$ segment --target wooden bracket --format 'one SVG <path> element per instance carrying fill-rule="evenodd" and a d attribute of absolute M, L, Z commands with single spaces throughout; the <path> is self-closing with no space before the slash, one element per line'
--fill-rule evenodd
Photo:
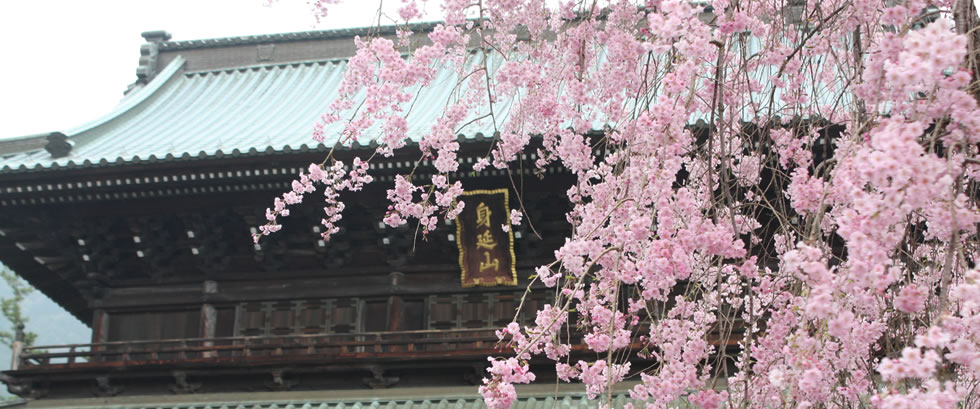
<path fill-rule="evenodd" d="M 169 390 L 175 394 L 186 394 L 198 392 L 203 384 L 198 382 L 194 383 L 187 382 L 187 374 L 183 371 L 174 371 L 173 374 L 175 380 L 174 384 L 169 385 Z"/>
<path fill-rule="evenodd" d="M 115 396 L 121 393 L 124 388 L 120 386 L 114 386 L 111 384 L 108 376 L 96 376 L 95 379 L 97 384 L 96 387 L 92 390 L 95 395 L 99 397 L 108 397 Z"/>
<path fill-rule="evenodd" d="M 46 396 L 48 391 L 47 382 L 43 382 L 40 386 L 36 386 L 34 382 L 26 381 L 17 381 L 16 379 L 4 374 L 0 374 L 0 381 L 6 384 L 8 392 L 25 399 L 37 399 Z"/>
<path fill-rule="evenodd" d="M 284 376 L 286 371 L 279 369 L 281 370 L 275 370 L 271 372 L 272 380 L 265 383 L 265 385 L 268 389 L 278 391 L 286 391 L 291 389 L 300 382 L 296 380 L 287 380 Z"/>
<path fill-rule="evenodd" d="M 400 379 L 399 377 L 385 377 L 383 368 L 376 366 L 372 366 L 368 368 L 371 372 L 373 376 L 368 378 L 364 378 L 363 381 L 366 385 L 373 389 L 385 389 L 398 383 Z"/>

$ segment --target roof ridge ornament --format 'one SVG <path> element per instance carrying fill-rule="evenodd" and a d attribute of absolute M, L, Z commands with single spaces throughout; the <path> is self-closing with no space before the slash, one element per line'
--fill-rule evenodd
<path fill-rule="evenodd" d="M 72 148 L 72 144 L 68 141 L 68 137 L 64 134 L 60 132 L 53 132 L 46 137 L 47 141 L 43 148 L 55 159 L 67 156 L 70 152 Z"/>
<path fill-rule="evenodd" d="M 137 79 L 136 84 L 145 85 L 155 77 L 158 72 L 158 59 L 160 44 L 167 42 L 172 38 L 171 33 L 161 30 L 141 32 L 141 36 L 148 42 L 140 47 L 140 54 L 139 65 L 137 69 Z"/>

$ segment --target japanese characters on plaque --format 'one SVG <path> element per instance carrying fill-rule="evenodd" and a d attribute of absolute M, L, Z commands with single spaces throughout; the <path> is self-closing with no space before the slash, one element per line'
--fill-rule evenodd
<path fill-rule="evenodd" d="M 465 207 L 457 219 L 457 241 L 460 252 L 459 261 L 462 272 L 461 279 L 463 287 L 505 285 L 510 286 L 517 285 L 512 231 L 503 232 L 502 225 L 510 225 L 509 212 L 509 197 L 507 188 L 494 190 L 478 190 L 466 191 L 461 199 L 465 202 Z"/>

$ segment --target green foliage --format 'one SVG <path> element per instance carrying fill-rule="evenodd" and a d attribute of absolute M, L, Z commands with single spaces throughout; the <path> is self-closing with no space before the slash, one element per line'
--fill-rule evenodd
<path fill-rule="evenodd" d="M 21 303 L 34 289 L 21 279 L 12 271 L 4 267 L 0 267 L 0 275 L 11 289 L 12 295 L 8 297 L 0 298 L 0 311 L 3 315 L 10 323 L 11 327 L 10 331 L 0 331 L 0 343 L 10 346 L 15 342 L 18 327 L 23 328 L 29 319 L 23 315 L 21 309 Z M 29 331 L 24 331 L 24 342 L 25 346 L 32 346 L 37 337 L 37 334 Z"/>

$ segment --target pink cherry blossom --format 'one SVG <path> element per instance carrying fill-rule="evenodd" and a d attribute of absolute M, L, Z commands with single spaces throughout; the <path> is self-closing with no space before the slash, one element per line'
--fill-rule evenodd
<path fill-rule="evenodd" d="M 488 408 L 508 408 L 517 400 L 515 385 L 534 381 L 530 360 L 552 361 L 561 382 L 579 382 L 589 398 L 606 399 L 609 386 L 628 378 L 637 382 L 629 392 L 638 407 L 663 408 L 683 398 L 699 408 L 975 408 L 980 369 L 980 282 L 977 248 L 980 115 L 971 47 L 960 2 L 837 0 L 801 2 L 761 2 L 664 0 L 583 2 L 529 0 L 445 1 L 436 6 L 444 22 L 424 34 L 400 26 L 396 35 L 358 38 L 337 95 L 311 132 L 315 141 L 343 146 L 378 144 L 368 155 L 355 150 L 347 168 L 330 153 L 323 163 L 311 165 L 265 213 L 266 223 L 252 235 L 256 241 L 281 229 L 280 222 L 314 190 L 324 189 L 324 240 L 343 224 L 343 194 L 373 183 L 369 163 L 412 151 L 427 171 L 396 176 L 387 189 L 386 225 L 414 224 L 423 235 L 460 213 L 467 183 L 459 174 L 497 169 L 519 178 L 530 165 L 541 174 L 558 165 L 571 173 L 566 220 L 573 226 L 551 263 L 534 268 L 534 283 L 542 283 L 554 297 L 532 323 L 508 325 L 497 334 L 513 355 L 493 359 L 480 389 Z M 437 119 L 423 125 L 410 122 L 418 94 L 431 86 L 447 95 Z M 488 150 L 469 169 L 461 164 L 459 135 L 492 134 Z M 404 0 L 396 18 L 418 19 L 423 3 Z M 514 209 L 503 229 L 519 225 L 527 215 Z M 657 363 L 640 368 L 631 365 L 637 357 Z M 575 355 L 578 339 L 590 353 Z M 412 43 L 413 35 L 425 35 L 428 41 Z"/>

